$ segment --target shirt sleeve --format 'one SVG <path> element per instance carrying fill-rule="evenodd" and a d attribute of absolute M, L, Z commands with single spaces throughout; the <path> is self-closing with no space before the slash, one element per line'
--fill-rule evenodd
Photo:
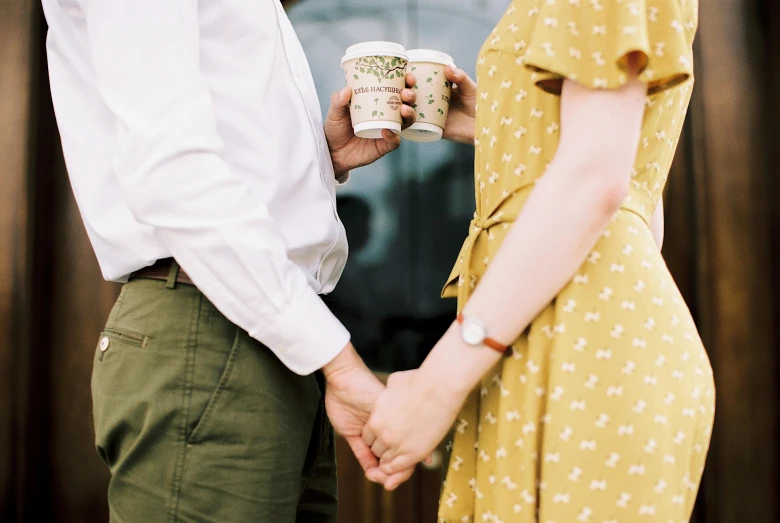
<path fill-rule="evenodd" d="M 680 84 L 693 76 L 693 56 L 692 45 L 697 26 L 697 2 L 677 0 L 633 0 L 618 2 L 611 0 L 560 0 L 541 2 L 539 8 L 528 13 L 533 18 L 533 28 L 524 60 L 526 67 L 537 73 L 536 85 L 546 91 L 559 95 L 564 77 L 593 89 L 617 89 L 627 82 L 626 72 L 629 53 L 639 53 L 641 66 L 640 79 L 648 84 L 648 94 L 653 94 Z"/>
<path fill-rule="evenodd" d="M 266 196 L 254 192 L 226 163 L 209 88 L 200 72 L 197 0 L 81 0 L 86 20 L 93 65 L 101 97 L 117 121 L 118 152 L 115 167 L 127 204 L 137 220 L 150 226 L 203 293 L 230 320 L 271 349 L 286 366 L 300 375 L 308 374 L 327 364 L 348 344 L 350 335 L 310 286 L 306 274 L 288 258 L 286 241 L 269 211 Z M 269 32 L 276 26 L 269 20 Z"/>

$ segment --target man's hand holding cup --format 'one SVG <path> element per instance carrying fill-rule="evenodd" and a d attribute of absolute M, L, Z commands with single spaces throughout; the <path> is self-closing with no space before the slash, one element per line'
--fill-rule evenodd
<path fill-rule="evenodd" d="M 399 147 L 401 130 L 410 126 L 417 120 L 415 108 L 416 98 L 414 77 L 407 77 L 407 59 L 402 46 L 386 42 L 368 42 L 349 47 L 342 63 L 347 80 L 347 86 L 332 95 L 330 108 L 325 123 L 325 131 L 337 179 L 344 182 L 350 170 L 370 164 Z"/>

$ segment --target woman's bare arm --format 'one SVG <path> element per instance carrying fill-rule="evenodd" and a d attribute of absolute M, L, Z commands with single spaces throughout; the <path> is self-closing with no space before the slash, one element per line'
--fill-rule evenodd
<path fill-rule="evenodd" d="M 548 170 L 536 184 L 528 200 L 464 310 L 465 314 L 476 316 L 485 322 L 492 337 L 507 344 L 514 341 L 572 278 L 584 261 L 626 196 L 640 138 L 647 86 L 639 81 L 635 70 L 626 85 L 616 90 L 591 90 L 569 80 L 564 81 L 561 104 L 561 138 L 557 152 Z M 469 393 L 499 360 L 501 355 L 491 349 L 470 347 L 461 340 L 457 327 L 453 325 L 437 344 L 418 371 L 401 379 L 389 381 L 386 393 L 379 400 L 363 436 L 378 456 L 382 453 L 383 470 L 388 473 L 402 470 L 424 458 L 443 437 Z"/>

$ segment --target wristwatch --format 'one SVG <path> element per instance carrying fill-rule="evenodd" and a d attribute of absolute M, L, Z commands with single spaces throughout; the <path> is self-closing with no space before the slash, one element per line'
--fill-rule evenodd
<path fill-rule="evenodd" d="M 487 336 L 487 329 L 484 323 L 477 318 L 465 315 L 461 312 L 457 317 L 457 322 L 460 327 L 461 337 L 465 344 L 476 347 L 483 345 L 502 353 L 506 353 L 509 347 Z"/>

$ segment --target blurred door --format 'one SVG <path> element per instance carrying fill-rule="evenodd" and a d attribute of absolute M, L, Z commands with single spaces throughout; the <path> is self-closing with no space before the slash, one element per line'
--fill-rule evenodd
<path fill-rule="evenodd" d="M 780 344 L 778 321 L 780 290 L 780 219 L 780 193 L 777 138 L 780 122 L 780 6 L 776 0 L 746 1 L 700 0 L 700 25 L 695 49 L 697 82 L 686 131 L 678 151 L 667 197 L 667 239 L 664 256 L 693 312 L 714 367 L 717 394 L 715 426 L 704 483 L 699 498 L 697 521 L 770 523 L 780 520 L 778 500 L 778 351 Z"/>

